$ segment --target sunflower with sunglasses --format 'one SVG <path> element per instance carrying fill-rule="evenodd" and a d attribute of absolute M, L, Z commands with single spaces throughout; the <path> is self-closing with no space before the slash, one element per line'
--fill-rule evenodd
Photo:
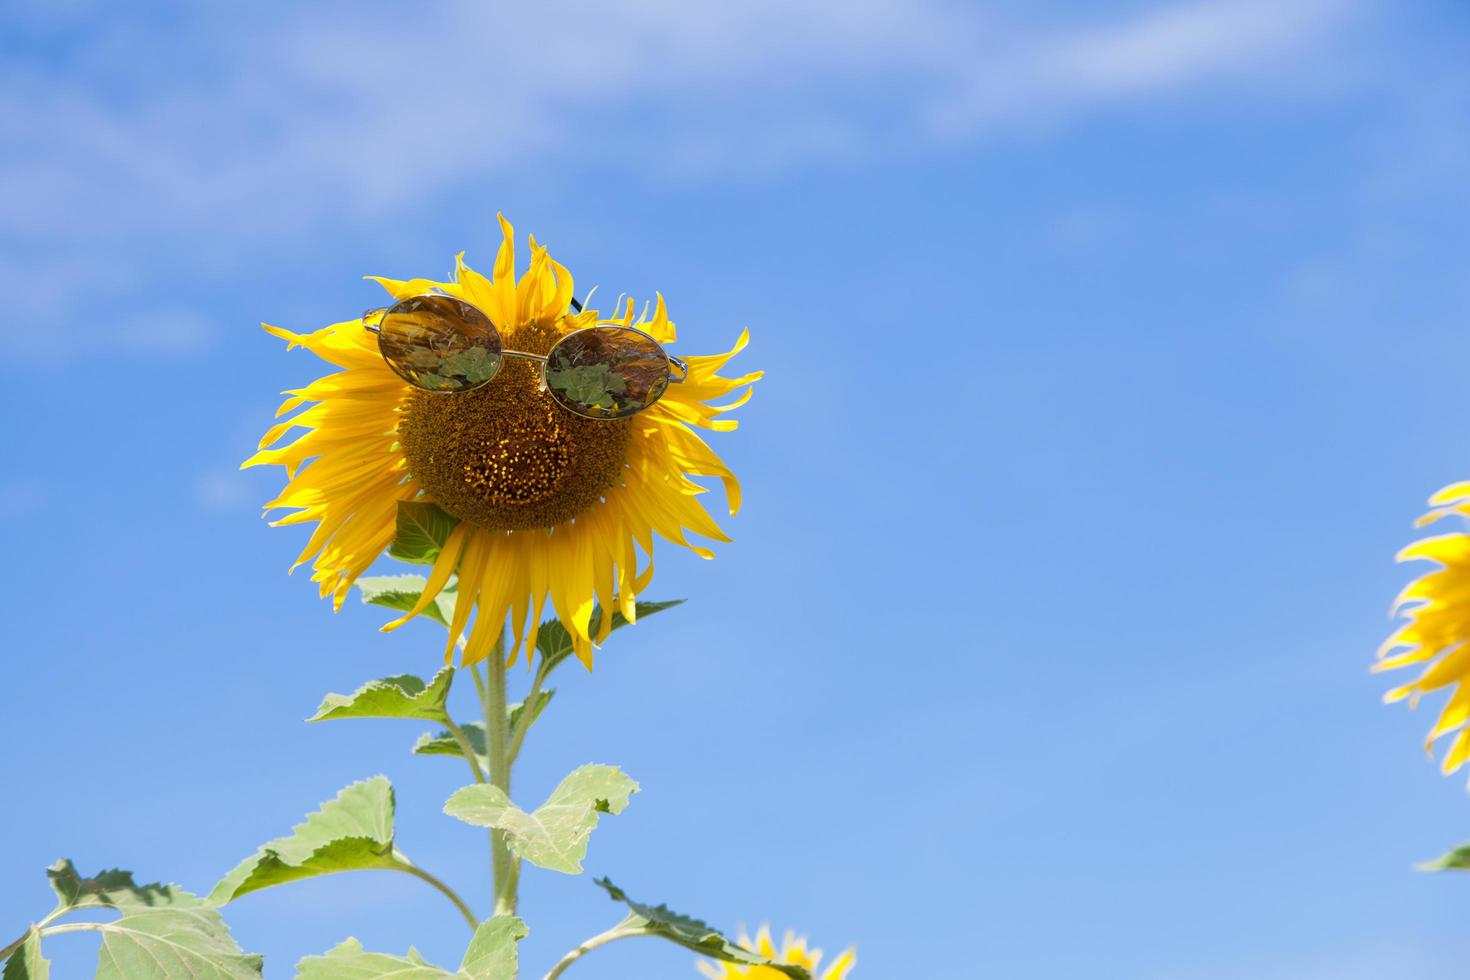
<path fill-rule="evenodd" d="M 592 624 L 594 604 L 635 617 L 634 601 L 652 579 L 654 535 L 712 558 L 688 533 L 717 541 L 729 540 L 696 498 L 706 490 L 693 477 L 721 479 L 732 515 L 740 504 L 739 483 L 694 429 L 733 430 L 736 422 L 718 417 L 746 401 L 760 371 L 727 378 L 717 373 L 748 342 L 745 332 L 726 355 L 675 358 L 664 349 L 676 336 L 661 296 L 636 319 L 631 298 L 608 315 L 576 301 L 571 274 L 532 239 L 529 269 L 517 280 L 513 228 L 501 217 L 503 240 L 489 279 L 457 260 L 454 282 L 376 278 L 394 303 L 305 335 L 265 324 L 266 330 L 342 369 L 288 394 L 277 416 L 301 410 L 270 429 L 246 465 L 280 464 L 287 468 L 287 485 L 265 508 L 289 510 L 275 525 L 316 524 L 295 565 L 310 561 L 321 594 L 340 608 L 352 585 L 394 542 L 401 504 L 432 505 L 454 524 L 413 609 L 383 629 L 393 629 L 425 610 L 456 576 L 457 592 L 445 656 L 462 640 L 464 665 L 485 660 L 509 619 L 508 664 L 533 646 L 547 599 L 585 665 L 613 625 L 609 615 Z M 726 404 L 712 404 L 744 387 L 745 391 Z"/>

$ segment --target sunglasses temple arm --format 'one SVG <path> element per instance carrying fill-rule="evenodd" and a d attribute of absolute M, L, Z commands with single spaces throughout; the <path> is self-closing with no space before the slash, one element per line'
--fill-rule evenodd
<path fill-rule="evenodd" d="M 683 360 L 672 355 L 667 355 L 670 365 L 670 380 L 675 383 L 680 383 L 686 381 L 688 374 L 688 366 Z M 677 369 L 677 375 L 673 372 Z"/>
<path fill-rule="evenodd" d="M 576 312 L 581 313 L 583 310 L 583 305 L 574 296 L 570 300 L 570 305 Z"/>

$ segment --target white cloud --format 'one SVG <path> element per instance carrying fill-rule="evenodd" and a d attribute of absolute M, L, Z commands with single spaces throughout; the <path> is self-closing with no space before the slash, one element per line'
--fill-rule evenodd
<path fill-rule="evenodd" d="M 359 228 L 498 174 L 622 168 L 658 179 L 753 176 L 957 136 L 972 137 L 1227 77 L 1289 74 L 1292 56 L 1324 46 L 1353 0 L 1208 0 L 1155 4 L 1143 13 L 1080 25 L 1006 23 L 984 9 L 929 0 L 756 0 L 720 5 L 654 0 L 561 5 L 491 4 L 463 0 L 412 8 L 364 3 L 288 7 L 279 17 L 250 6 L 206 4 L 163 31 L 123 6 L 75 22 L 80 37 L 61 58 L 0 66 L 0 131 L 26 134 L 0 148 L 0 276 L 16 282 L 73 285 L 50 293 L 45 315 L 63 319 L 108 293 L 122 296 L 155 258 L 147 243 L 162 241 L 191 253 L 189 262 L 222 261 L 230 250 L 270 247 L 321 227 Z M 178 316 L 132 327 L 134 346 L 182 350 L 205 341 L 202 325 Z"/>
<path fill-rule="evenodd" d="M 1297 60 L 1323 48 L 1358 5 L 1350 0 L 1198 0 L 1156 6 L 1131 18 L 1085 28 L 1024 35 L 987 56 L 981 54 L 953 91 L 939 94 L 928 115 L 935 131 L 962 136 L 981 129 L 993 132 L 1001 124 L 1033 124 L 1094 107 L 1170 94 L 1211 82 L 1249 80 L 1277 89 L 1296 80 Z"/>
<path fill-rule="evenodd" d="M 1276 55 L 1322 42 L 1347 0 L 1225 0 L 1163 5 L 1129 21 L 1081 27 L 1026 27 L 935 3 L 832 0 L 793 5 L 766 0 L 727 5 L 635 0 L 623 3 L 578 5 L 552 20 L 541 6 L 459 3 L 416 8 L 412 16 L 369 6 L 306 8 L 269 27 L 246 22 L 237 8 L 215 8 L 176 35 L 116 24 L 83 45 L 65 71 L 11 68 L 0 87 L 0 122 L 29 138 L 0 157 L 0 184 L 26 192 L 0 196 L 0 226 L 20 236 L 113 235 L 143 228 L 214 227 L 232 234 L 275 235 L 328 212 L 363 216 L 448 187 L 470 175 L 544 167 L 549 162 L 685 172 L 744 172 L 750 159 L 770 168 L 865 151 L 886 132 L 922 136 L 925 115 L 951 130 L 971 131 L 995 119 L 1146 94 L 1233 72 L 1275 71 Z"/>

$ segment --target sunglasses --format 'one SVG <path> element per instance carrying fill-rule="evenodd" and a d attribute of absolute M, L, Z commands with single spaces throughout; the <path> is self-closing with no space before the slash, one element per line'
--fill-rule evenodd
<path fill-rule="evenodd" d="M 603 323 L 576 330 L 559 339 L 546 356 L 506 349 L 502 336 L 491 320 L 477 307 L 457 297 L 431 293 L 403 299 L 390 307 L 364 313 L 364 327 L 377 335 L 380 352 L 388 366 L 407 383 L 427 392 L 451 394 L 473 391 L 490 383 L 508 356 L 539 362 L 543 389 L 564 409 L 591 420 L 625 419 L 655 404 L 671 382 L 684 382 L 688 365 L 667 353 L 653 337 L 630 326 Z M 582 306 L 574 299 L 571 305 L 580 312 Z M 381 317 L 375 325 L 367 322 L 372 317 Z"/>

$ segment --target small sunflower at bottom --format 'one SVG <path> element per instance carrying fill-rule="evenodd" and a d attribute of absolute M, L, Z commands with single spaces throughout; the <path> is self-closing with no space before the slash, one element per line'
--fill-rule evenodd
<path fill-rule="evenodd" d="M 856 948 L 849 948 L 841 954 L 821 973 L 816 972 L 824 955 L 821 949 L 810 948 L 805 937 L 799 937 L 792 931 L 786 931 L 780 950 L 775 946 L 769 927 L 763 925 L 753 939 L 743 932 L 738 937 L 738 944 L 747 950 L 773 961 L 787 965 L 804 967 L 811 972 L 814 980 L 843 980 L 856 964 Z M 699 961 L 696 966 L 708 980 L 790 980 L 786 974 L 767 966 L 757 965 L 742 965 L 725 962 Z"/>

